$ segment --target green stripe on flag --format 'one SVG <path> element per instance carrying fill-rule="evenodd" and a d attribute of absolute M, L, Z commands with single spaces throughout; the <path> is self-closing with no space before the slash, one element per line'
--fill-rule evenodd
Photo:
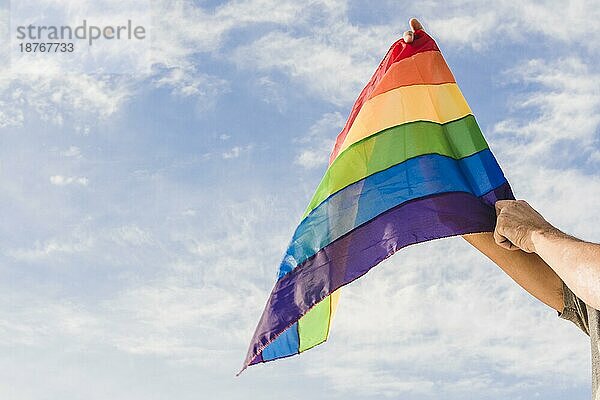
<path fill-rule="evenodd" d="M 426 121 L 416 121 L 389 128 L 356 143 L 344 150 L 327 170 L 304 214 L 302 220 L 314 209 L 331 195 L 347 186 L 373 174 L 418 156 L 426 154 L 438 154 L 458 159 L 464 158 L 487 148 L 489 148 L 473 115 L 469 115 L 460 119 L 443 124 Z"/>

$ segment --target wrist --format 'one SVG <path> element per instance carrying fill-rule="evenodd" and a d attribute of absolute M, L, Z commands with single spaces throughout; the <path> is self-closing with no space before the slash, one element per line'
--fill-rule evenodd
<path fill-rule="evenodd" d="M 560 236 L 563 233 L 551 225 L 546 226 L 533 229 L 530 233 L 530 242 L 533 248 L 533 252 L 537 253 L 541 246 L 544 242 Z"/>

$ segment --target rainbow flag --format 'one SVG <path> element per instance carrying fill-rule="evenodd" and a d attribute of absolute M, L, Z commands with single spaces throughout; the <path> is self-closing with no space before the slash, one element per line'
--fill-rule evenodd
<path fill-rule="evenodd" d="M 470 109 L 434 40 L 420 29 L 413 43 L 407 44 L 402 39 L 393 44 L 367 85 L 360 94 L 342 131 L 337 138 L 327 170 L 305 212 L 280 265 L 278 277 L 252 339 L 242 370 L 251 365 L 301 353 L 327 340 L 339 297 L 339 288 L 358 278 L 403 247 L 420 242 L 462 234 L 493 231 L 495 224 L 494 202 L 501 199 L 514 199 L 511 189 L 487 144 Z"/>

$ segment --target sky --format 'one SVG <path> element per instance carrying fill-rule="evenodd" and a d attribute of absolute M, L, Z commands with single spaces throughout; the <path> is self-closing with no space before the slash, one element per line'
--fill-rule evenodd
<path fill-rule="evenodd" d="M 409 17 L 418 17 L 439 45 L 517 197 L 525 199 L 562 230 L 587 240 L 600 242 L 598 203 L 600 196 L 600 7 L 592 1 L 449 1 L 247 0 L 243 1 L 125 0 L 0 0 L 0 27 L 4 45 L 0 51 L 0 397 L 13 400 L 43 399 L 334 399 L 586 399 L 590 397 L 590 341 L 577 328 L 520 289 L 499 269 L 460 238 L 444 239 L 404 249 L 344 289 L 329 342 L 295 357 L 252 367 L 236 378 L 255 327 L 274 282 L 281 257 L 305 207 L 326 168 L 329 151 L 358 94 L 389 47 L 406 30 Z M 93 59 L 82 45 L 73 55 L 45 54 L 19 58 L 12 25 L 19 21 L 77 24 L 83 19 L 117 25 L 130 18 L 149 28 L 145 42 L 101 46 Z"/>

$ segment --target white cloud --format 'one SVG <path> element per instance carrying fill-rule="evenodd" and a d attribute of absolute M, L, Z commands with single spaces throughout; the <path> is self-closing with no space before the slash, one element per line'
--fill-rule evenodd
<path fill-rule="evenodd" d="M 600 15 L 600 11 L 593 3 L 582 0 L 561 3 L 560 12 L 556 12 L 556 2 L 551 0 L 541 1 L 522 1 L 517 3 L 506 0 L 495 1 L 492 10 L 487 3 L 474 0 L 451 2 L 424 2 L 414 7 L 413 12 L 415 16 L 421 16 L 426 28 L 448 46 L 471 47 L 476 50 L 493 51 L 496 45 L 503 42 L 503 44 L 522 43 L 526 41 L 536 41 L 541 43 L 543 38 L 551 40 L 562 45 L 567 44 L 595 52 L 599 48 L 595 40 L 584 39 L 595 37 L 600 33 L 600 29 L 595 22 Z M 583 39 L 581 27 L 586 27 Z"/>
<path fill-rule="evenodd" d="M 93 239 L 90 237 L 75 237 L 71 238 L 54 238 L 43 242 L 36 242 L 32 248 L 21 248 L 8 251 L 8 255 L 17 260 L 22 261 L 28 261 L 47 260 L 59 256 L 75 254 L 90 250 L 93 244 Z"/>
<path fill-rule="evenodd" d="M 122 226 L 113 230 L 113 240 L 124 246 L 139 246 L 148 245 L 153 243 L 152 235 L 139 227 L 135 225 L 125 225 L 127 226 Z"/>
<path fill-rule="evenodd" d="M 89 182 L 89 179 L 85 177 L 66 177 L 62 175 L 52 175 L 50 179 L 51 184 L 58 186 L 65 186 L 75 184 L 83 186 L 87 186 Z"/>
<path fill-rule="evenodd" d="M 76 146 L 68 146 L 70 147 L 60 153 L 60 154 L 65 157 L 82 158 L 80 149 Z"/>
<path fill-rule="evenodd" d="M 600 151 L 596 150 L 597 151 L 593 151 L 590 156 L 589 161 L 592 162 L 596 163 L 600 163 Z"/>
<path fill-rule="evenodd" d="M 264 102 L 274 107 L 282 114 L 287 108 L 288 101 L 284 94 L 284 85 L 278 82 L 267 76 L 261 76 L 257 81 L 258 89 L 257 89 L 260 93 Z"/>
<path fill-rule="evenodd" d="M 268 0 L 232 1 L 216 7 L 213 13 L 198 7 L 194 2 L 165 0 L 155 2 L 153 11 L 155 23 L 153 27 L 154 32 L 153 39 L 152 64 L 168 70 L 178 68 L 180 72 L 170 78 L 168 83 L 176 83 L 175 87 L 188 86 L 185 82 L 189 81 L 188 75 L 193 74 L 194 66 L 193 57 L 199 54 L 217 54 L 226 61 L 237 62 L 235 54 L 231 54 L 231 49 L 221 49 L 223 42 L 232 31 L 254 26 L 271 24 L 275 26 L 292 26 L 307 19 L 307 10 L 313 9 L 314 4 L 308 5 L 288 0 L 282 1 Z M 332 9 L 339 8 L 330 6 L 331 1 L 320 1 L 319 4 L 327 5 Z"/>
<path fill-rule="evenodd" d="M 547 218 L 574 234 L 584 236 L 589 240 L 600 240 L 600 236 L 591 227 L 600 221 L 595 222 L 595 200 L 600 194 L 600 178 L 592 164 L 600 133 L 600 93 L 597 82 L 599 77 L 592 67 L 576 57 L 549 62 L 534 59 L 507 71 L 507 76 L 521 87 L 526 84 L 530 90 L 509 100 L 511 113 L 494 126 L 492 146 L 513 184 L 517 197 L 524 198 L 540 209 Z"/>
<path fill-rule="evenodd" d="M 162 227 L 158 235 L 167 255 L 156 279 L 136 280 L 102 303 L 102 309 L 107 315 L 105 338 L 116 348 L 130 354 L 159 356 L 173 362 L 198 365 L 220 370 L 225 369 L 233 374 L 241 362 L 241 357 L 266 296 L 270 278 L 275 276 L 273 267 L 287 238 L 284 231 L 272 227 L 268 229 L 274 219 L 281 218 L 283 205 L 266 196 L 238 203 L 225 201 L 217 209 L 218 231 L 227 233 L 222 237 L 211 238 L 213 220 L 207 220 L 202 226 L 176 223 L 177 229 Z M 195 215 L 202 217 L 203 211 L 199 210 Z M 263 246 L 256 247 L 257 239 Z M 145 251 L 143 247 L 133 251 Z"/>
<path fill-rule="evenodd" d="M 311 169 L 320 168 L 327 164 L 330 152 L 334 143 L 333 139 L 343 126 L 345 121 L 340 112 L 326 113 L 317 121 L 311 126 L 308 133 L 295 141 L 300 144 L 300 152 L 295 159 L 295 163 L 306 169 Z"/>
<path fill-rule="evenodd" d="M 169 282 L 165 282 L 155 285 L 136 288 L 128 291 L 106 304 L 115 314 L 112 338 L 116 347 L 127 352 L 137 354 L 154 354 L 181 361 L 218 364 L 218 360 L 204 358 L 212 350 L 216 352 L 228 352 L 222 345 L 237 341 L 231 330 L 217 328 L 221 323 L 225 328 L 238 311 L 239 303 L 233 293 L 227 288 L 204 285 L 196 288 L 176 278 Z M 222 331 L 219 335 L 215 335 L 217 331 Z"/>
<path fill-rule="evenodd" d="M 222 153 L 221 155 L 223 159 L 234 159 L 239 157 L 243 154 L 248 152 L 252 150 L 254 146 L 251 144 L 244 146 L 235 146 L 233 147 L 229 150 Z"/>
<path fill-rule="evenodd" d="M 4 101 L 0 101 L 0 108 L 3 110 L 0 110 L 0 128 L 13 127 L 22 125 L 24 121 L 23 111 L 19 109 L 15 109 L 9 105 Z"/>
<path fill-rule="evenodd" d="M 94 48 L 96 60 L 119 69 L 124 75 L 116 76 L 97 71 L 92 75 L 84 72 L 94 70 L 83 51 L 64 60 L 54 57 L 15 59 L 10 67 L 5 66 L 0 72 L 0 105 L 4 106 L 0 114 L 0 127 L 23 125 L 23 110 L 29 106 L 46 121 L 61 125 L 68 119 L 97 118 L 104 119 L 118 111 L 123 104 L 135 94 L 139 86 L 149 78 L 157 87 L 169 87 L 175 95 L 203 98 L 201 112 L 214 103 L 215 97 L 227 89 L 227 84 L 222 78 L 197 71 L 194 58 L 201 54 L 217 54 L 224 39 L 233 30 L 259 24 L 272 24 L 284 26 L 307 22 L 312 5 L 303 5 L 297 2 L 268 0 L 236 1 L 217 7 L 214 12 L 210 12 L 187 0 L 160 0 L 142 3 L 135 1 L 117 2 L 113 0 L 93 1 L 70 0 L 60 3 L 48 0 L 41 2 L 21 2 L 13 12 L 14 16 L 44 15 L 57 23 L 80 24 L 82 14 L 99 24 L 114 24 L 118 21 L 125 21 L 135 14 L 137 22 L 149 27 L 151 50 L 125 42 L 114 45 Z M 339 15 L 345 10 L 344 1 L 320 1 L 321 5 L 330 13 Z M 327 89 L 337 93 L 334 83 L 324 83 Z M 73 71 L 72 66 L 83 66 L 84 70 Z M 123 63 L 130 66 L 127 71 L 121 71 Z M 351 75 L 356 69 L 345 73 Z"/>
<path fill-rule="evenodd" d="M 313 95 L 338 105 L 344 105 L 353 99 L 360 88 L 368 79 L 376 63 L 377 54 L 383 51 L 382 43 L 388 44 L 389 40 L 382 40 L 385 36 L 382 29 L 373 29 L 363 30 L 338 23 L 329 26 L 329 31 L 318 32 L 308 36 L 296 37 L 287 32 L 281 31 L 271 32 L 248 45 L 236 49 L 234 58 L 240 67 L 252 67 L 265 71 L 278 70 L 288 75 L 292 81 L 301 83 Z"/>
<path fill-rule="evenodd" d="M 201 73 L 194 69 L 189 68 L 185 69 L 178 67 L 167 70 L 154 80 L 157 87 L 170 87 L 175 94 L 185 97 L 192 96 L 200 96 L 208 99 L 212 99 L 218 94 L 226 90 L 227 86 L 227 82 L 217 77 Z"/>
<path fill-rule="evenodd" d="M 487 49 L 489 42 L 493 42 L 492 34 L 506 36 L 502 30 L 489 31 L 492 27 L 498 27 L 498 21 L 500 17 L 496 11 L 488 11 L 480 13 L 466 13 L 450 17 L 436 18 L 431 19 L 427 25 L 426 29 L 434 35 L 450 45 L 469 46 L 477 50 Z"/>
<path fill-rule="evenodd" d="M 15 22 L 43 15 L 46 21 L 63 24 L 81 25 L 83 15 L 90 23 L 103 24 L 114 24 L 129 20 L 135 14 L 135 21 L 149 28 L 150 36 L 144 45 L 120 41 L 117 46 L 112 43 L 103 46 L 96 44 L 91 58 L 83 48 L 66 57 L 49 54 L 45 57 L 14 57 L 10 65 L 4 65 L 0 72 L 0 127 L 20 126 L 24 123 L 23 113 L 29 107 L 45 121 L 61 125 L 68 119 L 73 121 L 104 119 L 116 113 L 125 102 L 133 96 L 140 86 L 149 78 L 160 87 L 170 87 L 175 95 L 202 97 L 211 101 L 224 87 L 223 80 L 197 71 L 190 57 L 202 51 L 215 50 L 224 32 L 235 26 L 235 22 L 216 23 L 215 18 L 189 1 L 117 1 L 112 0 L 92 1 L 71 0 L 59 3 L 49 0 L 41 2 L 23 1 L 13 8 L 12 15 Z M 100 63 L 103 68 L 97 69 L 93 63 Z M 122 75 L 112 74 L 113 69 Z"/>
<path fill-rule="evenodd" d="M 13 116 L 3 125 L 20 126 L 24 121 L 20 115 L 31 110 L 39 115 L 43 121 L 61 125 L 67 120 L 79 121 L 83 119 L 104 119 L 115 113 L 130 95 L 135 84 L 130 77 L 116 76 L 87 66 L 93 63 L 93 58 L 86 58 L 88 53 L 85 48 L 79 48 L 71 54 L 47 54 L 43 57 L 32 54 L 23 54 L 13 51 L 10 63 L 5 63 L 0 70 L 0 99 L 11 112 Z M 97 21 L 127 21 L 121 17 L 129 13 L 125 4 L 112 9 L 117 3 L 111 0 L 105 0 L 101 2 L 79 1 L 69 1 L 59 4 L 53 1 L 32 2 L 26 1 L 13 4 L 11 11 L 11 23 L 16 24 L 37 22 L 76 25 L 82 23 L 82 16 Z M 116 64 L 125 62 L 124 58 L 137 52 L 131 45 L 123 42 L 124 48 L 108 46 L 105 50 L 98 46 L 94 47 L 96 62 L 108 62 L 112 58 Z M 16 48 L 16 42 L 11 46 Z"/>
<path fill-rule="evenodd" d="M 532 89 L 514 100 L 510 105 L 513 111 L 513 118 L 502 121 L 496 124 L 494 131 L 503 135 L 504 139 L 518 143 L 518 152 L 526 152 L 528 156 L 536 157 L 542 154 L 553 154 L 552 160 L 547 160 L 555 164 L 557 156 L 567 161 L 569 157 L 580 156 L 595 149 L 594 142 L 597 138 L 600 125 L 600 86 L 598 82 L 600 74 L 594 71 L 580 59 L 573 57 L 550 62 L 537 59 L 528 61 L 506 72 L 506 76 L 513 82 L 522 85 L 527 85 Z M 533 110 L 534 116 L 529 115 L 528 110 Z"/>
<path fill-rule="evenodd" d="M 59 125 L 63 124 L 67 117 L 77 121 L 86 118 L 98 118 L 103 119 L 115 113 L 130 94 L 130 85 L 123 77 L 95 76 L 80 74 L 73 74 L 59 70 L 57 66 L 49 62 L 42 69 L 40 64 L 33 63 L 21 66 L 12 66 L 20 72 L 0 71 L 0 95 L 4 106 L 12 111 L 0 115 L 2 126 L 21 126 L 24 121 L 23 112 L 28 108 L 37 113 L 42 120 Z"/>
<path fill-rule="evenodd" d="M 272 23 L 282 25 L 288 25 L 296 23 L 300 20 L 306 20 L 306 16 L 302 13 L 310 8 L 305 5 L 296 1 L 286 0 L 235 0 L 229 2 L 218 8 L 215 14 L 217 20 L 225 21 L 229 24 L 235 23 L 244 25 L 258 23 Z M 325 7 L 336 5 L 343 7 L 345 2 L 335 1 L 326 1 L 318 0 L 313 4 L 318 6 Z"/>
<path fill-rule="evenodd" d="M 9 305 L 6 300 L 0 305 L 4 311 L 0 323 L 0 346 L 30 346 L 41 348 L 47 346 L 48 342 L 67 337 L 73 340 L 85 340 L 95 336 L 100 324 L 96 317 L 83 307 L 68 301 L 55 301 L 49 302 L 47 298 L 31 294 L 27 296 L 9 290 L 14 303 Z"/>

